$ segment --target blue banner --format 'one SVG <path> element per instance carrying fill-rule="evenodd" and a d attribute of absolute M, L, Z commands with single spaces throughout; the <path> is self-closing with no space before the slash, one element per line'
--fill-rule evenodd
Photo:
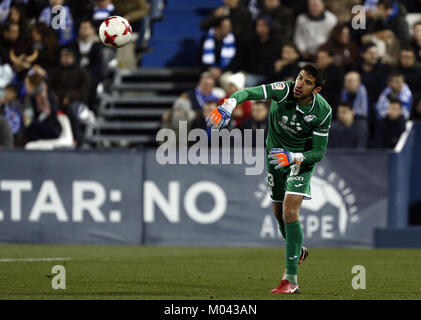
<path fill-rule="evenodd" d="M 38 243 L 107 244 L 140 244 L 141 234 L 141 221 L 140 198 L 142 191 L 142 154 L 121 153 L 39 152 L 1 152 L 0 157 L 1 164 L 0 169 L 0 242 L 25 243 Z"/>
<path fill-rule="evenodd" d="M 272 203 L 267 191 L 265 170 L 248 170 L 254 165 L 245 164 L 197 164 L 160 164 L 155 149 L 132 152 L 1 152 L 0 158 L 0 242 L 21 243 L 124 244 L 221 246 L 278 246 L 283 243 L 272 208 Z M 309 246 L 332 247 L 373 247 L 374 228 L 386 227 L 387 220 L 388 174 L 388 163 L 387 152 L 328 152 L 323 160 L 317 167 L 312 180 L 312 200 L 304 200 L 300 214 L 305 244 Z M 262 172 L 256 175 L 246 175 L 247 172 Z"/>
<path fill-rule="evenodd" d="M 190 165 L 161 165 L 156 162 L 154 149 L 147 152 L 143 207 L 146 244 L 180 245 L 277 246 L 282 242 L 276 220 L 273 215 L 272 203 L 266 189 L 266 171 L 259 175 L 245 175 L 245 165 Z M 304 233 L 305 243 L 310 246 L 335 247 L 341 246 L 368 247 L 373 245 L 374 228 L 387 226 L 387 152 L 343 152 L 327 153 L 323 161 L 318 165 L 312 180 L 312 200 L 304 200 L 300 216 Z"/>

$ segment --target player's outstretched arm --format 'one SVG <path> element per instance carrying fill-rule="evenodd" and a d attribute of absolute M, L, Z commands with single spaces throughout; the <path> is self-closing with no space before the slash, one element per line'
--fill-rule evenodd
<path fill-rule="evenodd" d="M 274 98 L 277 101 L 281 100 L 288 94 L 289 90 L 288 83 L 284 82 L 278 82 L 272 84 L 243 89 L 236 92 L 227 99 L 217 109 L 213 110 L 206 120 L 208 126 L 214 128 L 219 129 L 225 126 L 229 123 L 231 115 L 236 106 L 241 103 L 247 100 L 262 100 Z"/>

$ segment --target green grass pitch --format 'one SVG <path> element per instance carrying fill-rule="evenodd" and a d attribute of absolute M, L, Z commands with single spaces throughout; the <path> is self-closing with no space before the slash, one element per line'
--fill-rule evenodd
<path fill-rule="evenodd" d="M 280 248 L 226 248 L 186 247 L 132 246 L 81 246 L 59 245 L 0 245 L 0 299 L 124 299 L 155 300 L 179 299 L 183 300 L 196 299 L 202 300 L 249 299 L 263 300 L 278 299 L 421 299 L 421 250 L 340 249 L 309 248 L 309 257 L 299 268 L 299 282 L 302 293 L 298 295 L 272 295 L 268 292 L 278 285 L 284 262 L 284 250 Z M 64 265 L 66 272 L 66 290 L 56 290 L 52 289 L 52 269 L 53 265 Z M 366 290 L 354 290 L 351 285 L 353 276 L 352 269 L 354 265 L 363 265 L 366 270 Z M 34 258 L 57 258 L 72 258 L 66 261 L 29 261 L 23 259 Z"/>

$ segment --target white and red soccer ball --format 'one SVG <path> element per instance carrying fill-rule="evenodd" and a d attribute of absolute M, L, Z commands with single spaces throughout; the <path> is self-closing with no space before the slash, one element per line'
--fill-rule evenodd
<path fill-rule="evenodd" d="M 101 23 L 99 30 L 99 36 L 103 44 L 108 47 L 113 48 L 119 48 L 125 46 L 130 40 L 132 33 L 132 28 L 128 20 L 120 16 L 110 16 L 105 20 Z"/>

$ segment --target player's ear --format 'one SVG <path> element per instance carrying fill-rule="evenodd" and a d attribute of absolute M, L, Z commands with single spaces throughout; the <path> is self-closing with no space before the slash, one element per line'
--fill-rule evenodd
<path fill-rule="evenodd" d="M 316 94 L 320 92 L 322 89 L 319 85 L 318 87 L 315 87 L 312 92 L 312 94 Z"/>

